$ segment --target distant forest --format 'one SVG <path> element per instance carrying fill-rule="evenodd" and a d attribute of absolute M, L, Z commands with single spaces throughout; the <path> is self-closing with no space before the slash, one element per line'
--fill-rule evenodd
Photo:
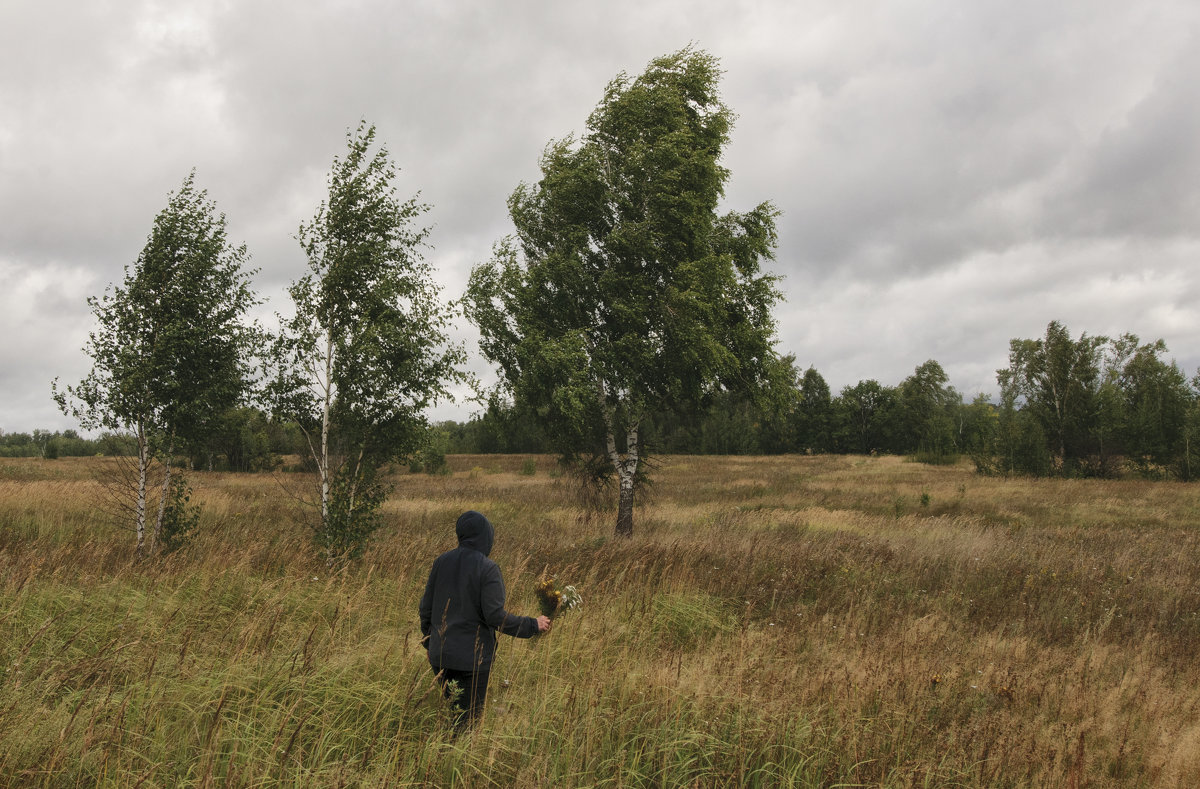
<path fill-rule="evenodd" d="M 894 387 L 868 378 L 833 394 L 821 373 L 812 367 L 799 371 L 790 357 L 791 380 L 755 401 L 718 391 L 684 417 L 658 413 L 647 424 L 642 441 L 658 454 L 889 453 L 932 463 L 951 463 L 968 456 L 982 473 L 1109 477 L 1131 473 L 1153 478 L 1194 480 L 1200 469 L 1200 382 L 1183 374 L 1160 341 L 1142 344 L 1136 336 L 1074 338 L 1056 321 L 1039 340 L 1012 340 L 1009 367 L 998 371 L 999 399 L 981 393 L 968 402 L 952 387 L 940 363 L 927 360 Z M 537 410 L 493 397 L 484 410 L 467 422 L 444 421 L 431 426 L 425 448 L 410 462 L 410 470 L 436 472 L 444 468 L 445 454 L 559 453 L 540 425 Z M 275 420 L 254 406 L 229 409 L 203 443 L 186 451 L 192 468 L 259 472 L 278 467 L 286 456 L 304 454 L 303 435 L 295 425 Z M 135 451 L 132 437 L 111 433 L 90 440 L 71 430 L 0 433 L 0 456 L 56 458 L 62 456 L 125 455 Z"/>
<path fill-rule="evenodd" d="M 758 402 L 717 392 L 706 405 L 685 418 L 657 415 L 645 429 L 645 445 L 663 454 L 884 453 L 909 456 L 925 463 L 952 463 L 968 456 L 982 473 L 1109 477 L 1131 473 L 1153 478 L 1195 480 L 1200 464 L 1200 379 L 1187 379 L 1175 362 L 1167 359 L 1163 340 L 1144 344 L 1131 333 L 1114 339 L 1084 335 L 1074 340 L 1062 324 L 1052 321 L 1042 339 L 1010 341 L 1010 367 L 998 371 L 999 399 L 981 393 L 968 402 L 951 386 L 940 363 L 928 360 L 895 387 L 865 379 L 834 394 L 817 369 L 797 370 L 792 358 L 792 383 Z M 464 424 L 442 423 L 437 429 L 446 452 L 555 452 L 539 427 L 538 414 L 512 403 L 492 402 L 483 414 Z"/>

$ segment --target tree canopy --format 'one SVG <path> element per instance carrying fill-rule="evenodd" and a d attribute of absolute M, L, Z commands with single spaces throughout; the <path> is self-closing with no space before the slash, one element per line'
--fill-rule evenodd
<path fill-rule="evenodd" d="M 508 201 L 517 236 L 498 243 L 492 260 L 473 270 L 467 298 L 468 315 L 480 329 L 483 355 L 499 366 L 505 387 L 537 412 L 558 450 L 616 475 L 620 486 L 617 533 L 632 534 L 633 494 L 639 468 L 643 422 L 655 411 L 695 408 L 721 390 L 759 391 L 779 368 L 771 309 L 780 297 L 774 276 L 761 272 L 761 261 L 773 257 L 776 209 L 767 201 L 746 212 L 717 212 L 729 172 L 719 163 L 734 117 L 720 99 L 718 62 L 704 51 L 687 49 L 655 60 L 636 79 L 622 73 L 609 84 L 582 137 L 553 141 L 542 156 L 540 182 L 519 185 Z"/>

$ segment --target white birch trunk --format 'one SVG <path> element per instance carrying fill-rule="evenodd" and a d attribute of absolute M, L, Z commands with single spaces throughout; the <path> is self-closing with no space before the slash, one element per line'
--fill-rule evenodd
<path fill-rule="evenodd" d="M 355 509 L 356 495 L 363 463 L 364 451 L 360 450 L 358 457 L 352 469 L 351 483 L 348 496 L 347 509 L 348 513 L 353 513 Z"/>
<path fill-rule="evenodd" d="M 617 450 L 614 432 L 610 427 L 607 437 L 609 457 L 618 476 L 619 492 L 616 532 L 618 536 L 633 537 L 633 513 L 636 475 L 639 459 L 637 447 L 638 437 L 638 427 L 636 423 L 628 429 L 626 439 L 627 443 L 625 453 L 621 453 Z"/>
<path fill-rule="evenodd" d="M 618 536 L 633 537 L 633 513 L 636 475 L 639 462 L 638 444 L 639 428 L 639 420 L 633 420 L 627 430 L 625 452 L 621 453 L 617 448 L 613 412 L 607 400 L 606 390 L 602 381 L 597 385 L 600 404 L 605 422 L 608 457 L 618 477 L 619 492 L 617 521 L 615 531 Z"/>
<path fill-rule="evenodd" d="M 317 463 L 321 486 L 321 508 L 322 530 L 326 529 L 328 522 L 328 503 L 330 487 L 329 472 L 329 452 L 328 445 L 332 399 L 332 387 L 333 347 L 331 330 L 326 331 L 325 377 L 323 382 L 324 394 L 320 456 Z"/>

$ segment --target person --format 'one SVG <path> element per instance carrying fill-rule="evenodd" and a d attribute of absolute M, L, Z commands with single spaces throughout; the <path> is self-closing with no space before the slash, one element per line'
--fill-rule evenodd
<path fill-rule="evenodd" d="M 456 520 L 458 547 L 442 554 L 434 561 L 419 607 L 420 626 L 431 666 L 444 695 L 456 710 L 455 733 L 460 732 L 477 720 L 483 708 L 490 672 L 496 649 L 496 630 L 513 637 L 528 638 L 550 630 L 550 620 L 547 616 L 529 617 L 510 614 L 505 608 L 505 589 L 499 566 L 489 557 L 494 541 L 494 527 L 483 514 L 468 510 Z"/>

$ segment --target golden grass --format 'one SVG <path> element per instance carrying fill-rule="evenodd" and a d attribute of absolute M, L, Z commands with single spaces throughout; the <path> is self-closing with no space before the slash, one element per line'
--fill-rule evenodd
<path fill-rule="evenodd" d="M 1195 488 L 1169 483 L 985 478 L 964 467 L 929 467 L 889 457 L 662 458 L 638 512 L 633 540 L 612 539 L 612 513 L 589 511 L 549 458 L 537 458 L 535 475 L 522 474 L 527 456 L 456 456 L 448 476 L 397 474 L 381 530 L 360 564 L 330 574 L 310 546 L 302 477 L 194 473 L 195 499 L 206 507 L 198 536 L 176 554 L 142 562 L 132 556 L 132 535 L 109 526 L 96 513 L 100 460 L 0 461 L 0 786 L 404 786 L 1200 786 L 1200 545 Z M 469 738 L 452 740 L 417 637 L 415 608 L 431 559 L 453 544 L 453 519 L 469 507 L 492 517 L 513 611 L 534 612 L 533 583 L 545 571 L 579 587 L 585 602 L 534 643 L 503 640 L 486 719 Z"/>

